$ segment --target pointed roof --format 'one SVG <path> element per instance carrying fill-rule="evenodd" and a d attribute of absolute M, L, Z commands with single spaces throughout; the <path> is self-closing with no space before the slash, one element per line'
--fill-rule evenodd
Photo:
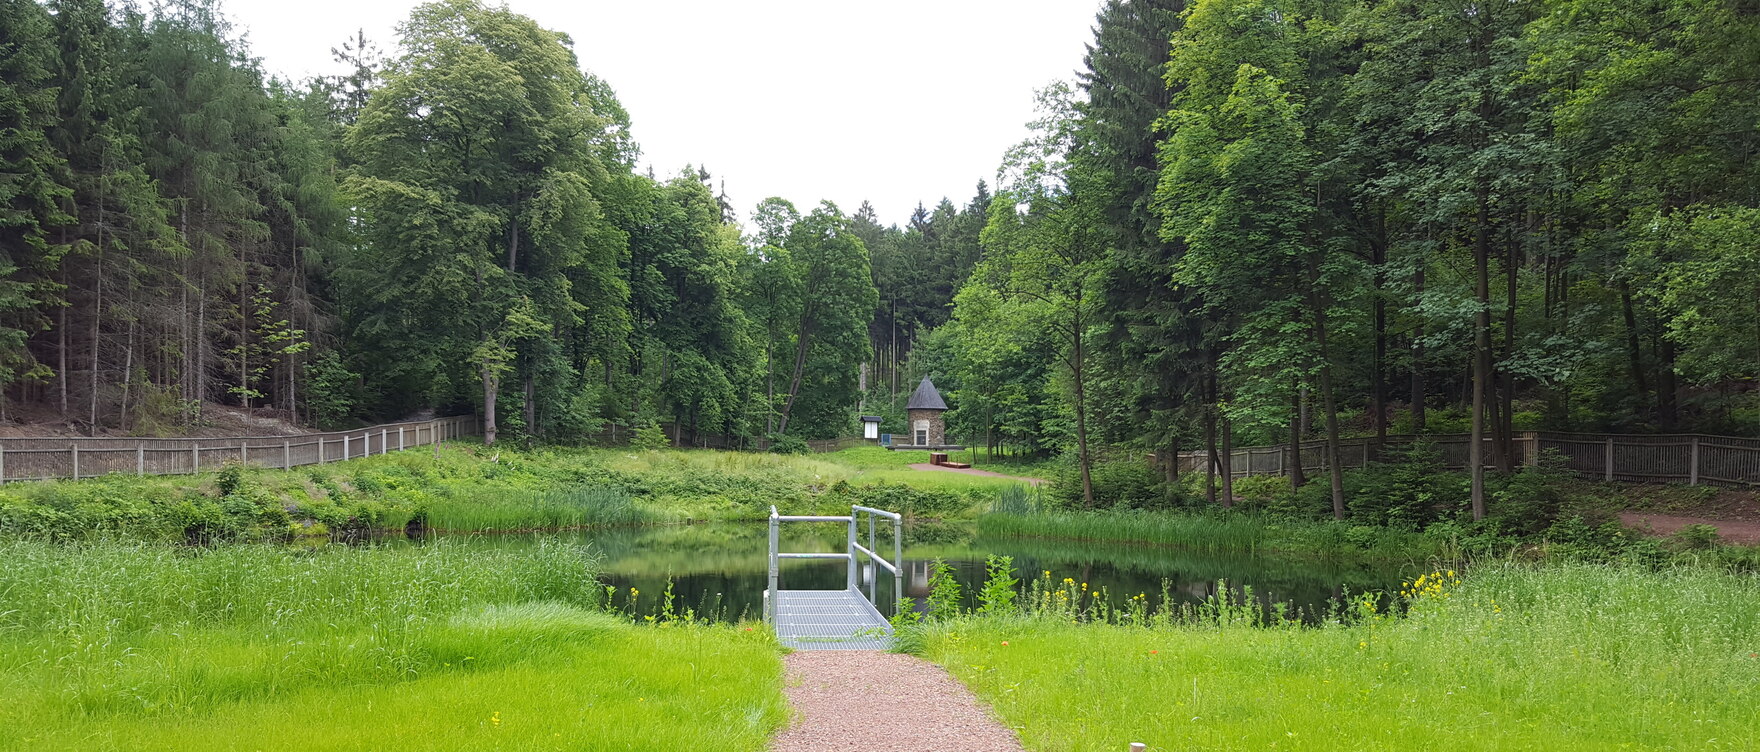
<path fill-rule="evenodd" d="M 928 376 L 925 376 L 907 402 L 906 410 L 914 410 L 919 409 L 944 411 L 949 409 L 938 391 Z"/>

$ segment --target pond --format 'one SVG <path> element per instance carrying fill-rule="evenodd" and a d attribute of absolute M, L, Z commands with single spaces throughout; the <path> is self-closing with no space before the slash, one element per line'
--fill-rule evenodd
<path fill-rule="evenodd" d="M 1165 598 L 1175 603 L 1200 603 L 1217 594 L 1223 581 L 1235 597 L 1248 590 L 1267 612 L 1283 609 L 1311 622 L 1347 593 L 1397 591 L 1402 573 L 1397 566 L 1348 564 L 1260 555 L 1202 553 L 1171 547 L 977 536 L 971 523 L 922 522 L 905 527 L 904 594 L 920 601 L 928 592 L 929 565 L 936 557 L 948 562 L 962 584 L 968 607 L 976 607 L 976 592 L 985 579 L 985 556 L 1010 556 L 1021 580 L 1045 578 L 1058 583 L 1067 577 L 1118 604 L 1139 593 L 1158 609 Z M 558 533 L 440 536 L 452 540 L 466 537 L 468 546 L 534 546 L 540 539 L 577 541 L 598 555 L 602 581 L 617 589 L 620 606 L 632 587 L 641 592 L 636 611 L 651 614 L 670 586 L 675 610 L 721 619 L 760 618 L 767 575 L 767 525 L 762 522 L 717 522 L 691 524 L 606 528 Z M 846 582 L 846 562 L 835 560 L 784 560 L 781 567 L 782 589 L 842 589 Z M 784 552 L 841 552 L 845 546 L 845 523 L 788 523 L 781 526 Z M 876 590 L 882 613 L 890 615 L 893 585 L 890 573 L 880 569 Z M 876 551 L 888 556 L 893 548 L 888 529 L 880 529 Z M 864 561 L 861 575 L 865 584 L 876 570 Z"/>

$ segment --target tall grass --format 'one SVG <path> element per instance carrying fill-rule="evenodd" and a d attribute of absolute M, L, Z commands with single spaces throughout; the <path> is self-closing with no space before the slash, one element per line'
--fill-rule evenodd
<path fill-rule="evenodd" d="M 10 542 L 0 547 L 0 687 L 0 749 L 413 749 L 550 748 L 559 737 L 580 748 L 637 748 L 643 739 L 684 732 L 711 749 L 757 750 L 783 717 L 776 650 L 764 633 L 690 625 L 642 629 L 599 609 L 604 596 L 589 555 L 579 547 L 551 542 L 516 549 L 437 544 L 306 550 L 249 544 L 206 550 L 151 544 L 51 544 Z"/>
<path fill-rule="evenodd" d="M 595 485 L 556 490 L 542 490 L 487 488 L 474 492 L 457 490 L 427 504 L 424 513 L 427 524 L 437 530 L 470 532 L 576 528 L 589 526 L 638 524 L 653 521 L 655 515 L 637 505 L 622 488 Z"/>
<path fill-rule="evenodd" d="M 1135 512 L 1061 512 L 1033 513 L 1001 512 L 985 515 L 979 519 L 979 532 L 984 535 L 1050 538 L 1083 541 L 1134 542 L 1177 545 L 1195 550 L 1210 551 L 1255 551 L 1268 540 L 1267 524 L 1256 517 Z"/>
<path fill-rule="evenodd" d="M 1315 627 L 1254 625 L 1223 604 L 1215 616 L 1154 626 L 1078 623 L 1050 611 L 1039 617 L 969 618 L 927 627 L 925 653 L 976 689 L 1036 751 L 1116 750 L 1143 741 L 1152 749 L 1453 750 L 1753 749 L 1760 745 L 1760 595 L 1760 580 L 1746 576 L 1689 568 L 1663 570 L 1585 565 L 1487 565 L 1472 570 L 1460 584 L 1422 589 L 1402 617 L 1360 605 L 1354 615 Z"/>
<path fill-rule="evenodd" d="M 1274 552 L 1331 557 L 1421 560 L 1441 558 L 1453 560 L 1460 556 L 1452 540 L 1444 536 L 1388 528 L 1351 525 L 1347 523 L 1294 520 L 1244 513 L 1206 513 L 1127 511 L 1082 512 L 1078 511 L 1024 512 L 1011 510 L 1032 506 L 1015 503 L 1008 509 L 979 517 L 979 532 L 990 536 L 1043 538 L 1095 542 L 1132 543 L 1176 546 L 1196 551 L 1257 553 Z"/>

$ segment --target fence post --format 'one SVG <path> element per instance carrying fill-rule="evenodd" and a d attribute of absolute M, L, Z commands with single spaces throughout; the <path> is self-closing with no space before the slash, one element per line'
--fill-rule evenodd
<path fill-rule="evenodd" d="M 248 450 L 248 440 L 241 440 L 240 448 L 240 465 L 249 465 Z"/>
<path fill-rule="evenodd" d="M 768 569 L 767 574 L 768 584 L 765 594 L 765 620 L 774 627 L 776 621 L 777 605 L 779 598 L 779 562 L 778 558 L 779 546 L 778 516 L 773 506 L 768 523 Z"/>
<path fill-rule="evenodd" d="M 283 469 L 288 469 L 292 468 L 291 461 L 290 440 L 284 440 L 283 445 Z"/>
<path fill-rule="evenodd" d="M 72 479 L 76 481 L 79 480 L 79 448 L 77 444 L 70 444 L 71 453 Z"/>
<path fill-rule="evenodd" d="M 1610 436 L 1606 441 L 1605 449 L 1604 468 L 1604 476 L 1605 480 L 1610 482 L 1614 480 L 1614 454 L 1615 440 Z"/>
<path fill-rule="evenodd" d="M 326 442 L 323 436 L 320 435 L 318 441 L 318 465 L 326 464 L 327 461 L 325 456 L 326 450 L 325 451 Z"/>
<path fill-rule="evenodd" d="M 1524 464 L 1529 467 L 1539 467 L 1540 446 L 1538 432 L 1529 431 L 1524 433 L 1523 439 L 1528 448 L 1526 456 L 1524 458 Z"/>
<path fill-rule="evenodd" d="M 399 427 L 399 451 L 403 450 L 405 447 L 405 427 L 400 424 Z"/>
<path fill-rule="evenodd" d="M 4 483 L 5 481 L 4 447 L 0 444 L 0 483 Z"/>
<path fill-rule="evenodd" d="M 200 468 L 200 444 L 199 443 L 193 443 L 191 448 L 192 454 L 192 473 L 199 472 Z"/>
<path fill-rule="evenodd" d="M 137 443 L 136 456 L 137 476 L 144 476 L 144 445 Z"/>
<path fill-rule="evenodd" d="M 870 604 L 877 606 L 876 600 L 877 596 L 878 565 L 870 562 L 873 576 L 868 583 L 869 596 L 868 597 Z M 868 542 L 867 547 L 870 552 L 876 551 L 875 515 L 870 512 L 867 516 L 868 526 Z"/>
<path fill-rule="evenodd" d="M 349 459 L 349 449 L 350 437 L 345 433 L 342 439 L 342 453 L 341 460 L 345 461 Z"/>
<path fill-rule="evenodd" d="M 1698 435 L 1693 435 L 1690 439 L 1689 462 L 1689 485 L 1698 485 L 1699 477 L 1700 439 Z"/>
<path fill-rule="evenodd" d="M 388 434 L 388 430 L 382 427 L 381 432 L 381 456 L 389 452 L 389 446 L 387 438 Z"/>

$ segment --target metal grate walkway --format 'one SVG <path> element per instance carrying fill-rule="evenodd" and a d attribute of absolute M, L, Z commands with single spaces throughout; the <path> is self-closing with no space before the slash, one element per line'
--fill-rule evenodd
<path fill-rule="evenodd" d="M 782 645 L 797 650 L 887 650 L 891 644 L 892 630 L 880 613 L 858 592 L 846 590 L 780 590 L 775 615 L 775 630 Z"/>

